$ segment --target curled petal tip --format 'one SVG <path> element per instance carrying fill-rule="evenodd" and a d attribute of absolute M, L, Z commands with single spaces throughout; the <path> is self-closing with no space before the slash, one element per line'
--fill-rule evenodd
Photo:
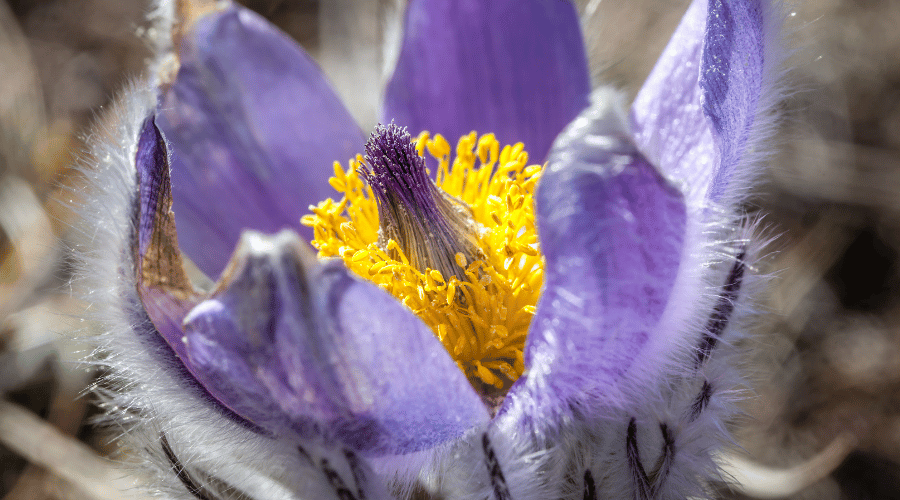
<path fill-rule="evenodd" d="M 184 351 L 180 341 L 182 336 L 179 324 L 184 315 L 196 302 L 199 298 L 186 271 L 179 247 L 174 216 L 171 209 L 172 203 L 169 157 L 166 144 L 155 122 L 155 116 L 149 116 L 144 122 L 139 133 L 135 163 L 137 171 L 139 196 L 136 209 L 138 222 L 132 245 L 136 266 L 138 292 L 148 315 L 159 332 L 179 357 L 183 358 Z"/>

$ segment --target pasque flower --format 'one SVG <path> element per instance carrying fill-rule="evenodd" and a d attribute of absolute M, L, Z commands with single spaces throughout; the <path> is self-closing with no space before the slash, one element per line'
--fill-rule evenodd
<path fill-rule="evenodd" d="M 591 90 L 575 7 L 567 0 L 411 0 L 397 66 L 385 92 L 384 121 L 367 140 L 304 51 L 258 16 L 234 4 L 216 4 L 178 26 L 176 48 L 163 50 L 148 89 L 134 88 L 127 97 L 118 140 L 97 145 L 96 199 L 87 209 L 96 222 L 84 265 L 92 300 L 109 329 L 100 356 L 112 367 L 108 403 L 126 427 L 129 443 L 155 465 L 156 489 L 175 498 L 341 499 L 414 498 L 570 499 L 704 497 L 717 475 L 713 455 L 727 440 L 725 424 L 737 395 L 733 341 L 740 333 L 753 246 L 738 209 L 764 156 L 764 134 L 770 129 L 777 12 L 763 0 L 695 0 L 629 111 L 615 91 Z"/>

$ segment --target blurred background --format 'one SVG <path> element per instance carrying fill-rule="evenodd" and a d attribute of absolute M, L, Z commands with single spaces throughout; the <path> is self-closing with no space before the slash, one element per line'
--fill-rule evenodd
<path fill-rule="evenodd" d="M 776 152 L 762 188 L 746 208 L 762 217 L 765 236 L 775 238 L 759 271 L 776 277 L 759 298 L 760 314 L 748 364 L 757 396 L 746 403 L 746 417 L 734 426 L 738 441 L 751 459 L 735 464 L 734 474 L 745 484 L 735 492 L 722 487 L 721 498 L 900 499 L 900 492 L 900 140 L 900 2 L 893 0 L 808 0 L 789 7 L 787 45 L 792 48 L 789 97 L 781 104 L 786 119 L 776 138 Z M 115 451 L 115 435 L 90 425 L 97 411 L 87 389 L 95 379 L 94 370 L 82 361 L 91 349 L 82 340 L 94 327 L 80 318 L 85 308 L 71 288 L 70 250 L 82 236 L 72 229 L 83 184 L 73 167 L 83 158 L 92 124 L 101 124 L 121 86 L 141 75 L 150 54 L 145 40 L 147 4 L 141 0 L 0 0 L 0 394 L 0 496 L 3 500 L 127 498 L 115 489 L 136 482 L 103 458 Z M 247 4 L 297 39 L 320 64 L 362 125 L 374 125 L 383 81 L 393 62 L 392 51 L 403 0 L 245 0 Z M 686 0 L 579 0 L 595 83 L 614 84 L 634 97 L 688 4 Z"/>

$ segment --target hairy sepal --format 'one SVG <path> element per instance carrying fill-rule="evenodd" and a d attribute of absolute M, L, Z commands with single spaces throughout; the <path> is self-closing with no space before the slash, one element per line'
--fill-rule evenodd
<path fill-rule="evenodd" d="M 340 493 L 329 470 L 335 472 L 349 489 L 357 487 L 346 449 L 293 439 L 278 439 L 245 422 L 215 401 L 188 372 L 159 334 L 143 307 L 139 294 L 133 247 L 137 231 L 138 188 L 135 158 L 139 128 L 155 108 L 157 102 L 153 84 L 132 84 L 120 98 L 108 121 L 100 124 L 92 136 L 94 147 L 80 165 L 86 186 L 82 202 L 76 206 L 84 223 L 78 229 L 74 251 L 78 269 L 75 286 L 90 305 L 87 314 L 99 331 L 84 340 L 95 349 L 90 361 L 105 373 L 95 389 L 108 416 L 100 422 L 110 428 L 120 443 L 121 459 L 135 467 L 135 473 L 148 479 L 146 489 L 171 498 L 231 498 L 340 499 Z M 367 498 L 389 498 L 374 476 Z M 186 485 L 180 467 L 204 490 L 199 493 Z M 360 459 L 356 469 L 370 472 L 369 465 Z M 178 468 L 171 457 L 177 457 Z"/>

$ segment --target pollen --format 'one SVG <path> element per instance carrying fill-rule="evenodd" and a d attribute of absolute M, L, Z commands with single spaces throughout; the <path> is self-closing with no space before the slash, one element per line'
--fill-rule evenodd
<path fill-rule="evenodd" d="M 312 213 L 302 218 L 302 223 L 315 229 L 312 244 L 322 258 L 340 258 L 352 272 L 388 291 L 429 326 L 476 388 L 496 392 L 505 392 L 524 371 L 523 348 L 541 288 L 544 264 L 537 238 L 534 214 L 534 190 L 543 170 L 541 165 L 528 165 L 528 155 L 521 143 L 501 148 L 493 133 L 480 136 L 473 132 L 459 139 L 453 156 L 450 145 L 444 137 L 423 132 L 414 140 L 405 134 L 411 152 L 434 157 L 438 166 L 434 185 L 454 209 L 448 212 L 460 214 L 460 221 L 448 223 L 467 232 L 460 249 L 439 240 L 438 231 L 403 231 L 380 219 L 379 200 L 385 197 L 372 187 L 372 172 L 366 168 L 370 156 L 353 158 L 346 169 L 336 161 L 330 184 L 339 194 L 339 202 L 329 198 L 310 208 Z M 424 247 L 449 254 L 436 265 L 411 255 Z M 420 240 L 405 249 L 392 235 L 417 234 Z"/>

